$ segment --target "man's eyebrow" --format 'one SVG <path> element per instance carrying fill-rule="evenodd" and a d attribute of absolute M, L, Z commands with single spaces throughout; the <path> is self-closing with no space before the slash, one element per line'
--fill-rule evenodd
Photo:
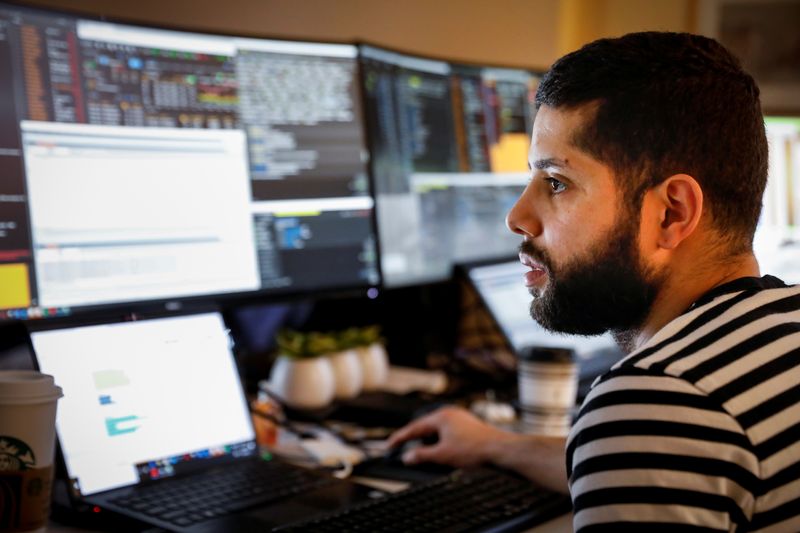
<path fill-rule="evenodd" d="M 540 170 L 544 170 L 550 168 L 568 168 L 569 166 L 567 160 L 563 159 L 553 158 L 544 159 L 538 160 L 533 163 L 533 168 Z M 532 167 L 529 161 L 529 169 Z"/>

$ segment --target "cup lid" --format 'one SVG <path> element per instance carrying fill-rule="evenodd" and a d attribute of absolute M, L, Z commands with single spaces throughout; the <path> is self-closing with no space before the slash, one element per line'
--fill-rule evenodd
<path fill-rule="evenodd" d="M 569 348 L 543 347 L 533 346 L 520 350 L 518 355 L 520 360 L 532 362 L 553 363 L 569 363 L 574 362 L 575 358 L 574 351 Z"/>
<path fill-rule="evenodd" d="M 8 370 L 0 372 L 0 403 L 22 404 L 46 402 L 56 400 L 63 396 L 61 387 L 55 385 L 53 376 L 32 370 Z"/>

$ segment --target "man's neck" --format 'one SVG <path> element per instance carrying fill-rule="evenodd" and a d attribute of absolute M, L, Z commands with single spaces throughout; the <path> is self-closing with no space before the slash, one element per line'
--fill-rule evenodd
<path fill-rule="evenodd" d="M 685 312 L 695 301 L 714 288 L 739 278 L 760 276 L 759 266 L 751 252 L 734 257 L 722 267 L 708 268 L 700 272 L 697 267 L 683 273 L 678 273 L 669 277 L 660 291 L 649 315 L 642 327 L 635 331 L 619 334 L 618 342 L 622 342 L 622 348 L 630 351 L 640 348 L 660 330 L 670 322 Z"/>

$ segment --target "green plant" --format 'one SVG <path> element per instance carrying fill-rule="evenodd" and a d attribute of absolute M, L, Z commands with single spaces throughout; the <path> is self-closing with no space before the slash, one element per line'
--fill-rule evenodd
<path fill-rule="evenodd" d="M 360 328 L 354 327 L 337 332 L 302 332 L 285 329 L 278 333 L 276 339 L 280 353 L 289 357 L 299 359 L 316 357 L 322 355 L 339 351 L 370 345 L 382 341 L 380 334 L 380 326 L 374 325 Z"/>
<path fill-rule="evenodd" d="M 329 333 L 315 332 L 310 332 L 306 333 L 292 330 L 281 330 L 277 335 L 276 340 L 279 348 L 280 354 L 289 357 L 298 359 L 311 358 L 333 352 L 338 350 L 338 341 L 335 335 Z"/>
<path fill-rule="evenodd" d="M 341 350 L 367 346 L 382 341 L 380 334 L 380 326 L 374 325 L 360 328 L 354 327 L 341 331 L 338 336 L 339 346 Z"/>
<path fill-rule="evenodd" d="M 348 328 L 339 332 L 337 336 L 337 342 L 339 350 L 346 350 L 358 347 L 362 345 L 361 333 L 359 328 L 352 327 L 354 328 Z"/>
<path fill-rule="evenodd" d="M 361 329 L 362 335 L 363 345 L 370 345 L 376 343 L 383 343 L 383 340 L 380 334 L 381 330 L 380 326 L 375 325 L 365 327 Z"/>

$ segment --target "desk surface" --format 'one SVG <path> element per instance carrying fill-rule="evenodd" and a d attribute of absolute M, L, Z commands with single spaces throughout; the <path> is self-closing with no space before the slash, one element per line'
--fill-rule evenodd
<path fill-rule="evenodd" d="M 572 520 L 572 513 L 567 513 L 529 530 L 527 530 L 527 533 L 573 533 Z"/>
<path fill-rule="evenodd" d="M 569 513 L 551 520 L 534 528 L 525 531 L 527 533 L 573 533 L 572 524 L 572 515 Z M 50 522 L 47 527 L 47 532 L 52 533 L 96 533 L 96 531 L 66 526 L 54 522 Z"/>

